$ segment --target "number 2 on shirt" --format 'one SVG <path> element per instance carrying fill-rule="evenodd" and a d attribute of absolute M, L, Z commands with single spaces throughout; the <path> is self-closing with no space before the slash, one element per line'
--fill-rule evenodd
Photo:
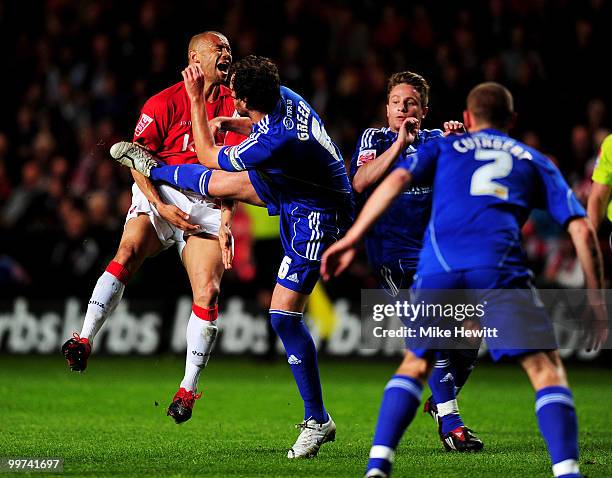
<path fill-rule="evenodd" d="M 478 149 L 475 153 L 475 159 L 481 161 L 486 161 L 493 160 L 493 162 L 484 165 L 480 167 L 473 173 L 470 188 L 470 194 L 474 196 L 490 195 L 504 200 L 508 200 L 508 188 L 493 180 L 504 178 L 508 176 L 512 170 L 513 164 L 512 156 L 507 152 L 494 150 L 484 150 Z"/>

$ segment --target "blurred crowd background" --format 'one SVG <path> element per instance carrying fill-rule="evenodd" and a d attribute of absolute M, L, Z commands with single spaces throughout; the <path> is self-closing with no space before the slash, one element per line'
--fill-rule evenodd
<path fill-rule="evenodd" d="M 430 112 L 424 127 L 440 127 L 444 120 L 461 118 L 465 95 L 478 81 L 493 80 L 504 83 L 514 93 L 519 119 L 514 135 L 545 152 L 557 163 L 583 203 L 590 189 L 590 178 L 599 145 L 612 126 L 612 90 L 604 72 L 610 46 L 611 5 L 603 0 L 487 0 L 464 2 L 335 1 L 331 0 L 245 1 L 214 0 L 182 4 L 168 0 L 122 1 L 51 0 L 19 2 L 0 0 L 0 37 L 5 52 L 0 83 L 3 95 L 0 123 L 0 292 L 1 296 L 88 296 L 99 274 L 115 252 L 131 197 L 129 171 L 113 163 L 106 153 L 115 140 L 130 139 L 142 105 L 149 96 L 179 81 L 186 62 L 186 47 L 191 35 L 211 28 L 225 33 L 231 42 L 235 61 L 251 53 L 269 56 L 279 64 L 282 81 L 306 97 L 326 122 L 327 130 L 349 160 L 362 129 L 385 125 L 384 106 L 387 77 L 393 72 L 409 69 L 423 74 L 431 84 Z M 257 290 L 264 284 L 272 285 L 277 261 L 275 225 L 260 211 L 243 208 L 233 226 L 238 242 L 236 268 L 226 276 L 224 296 L 234 291 Z M 525 227 L 525 247 L 540 284 L 579 288 L 584 280 L 568 239 L 545 213 L 536 213 Z M 129 293 L 145 296 L 159 290 L 168 293 L 190 290 L 175 251 L 167 251 L 145 265 L 143 272 L 135 277 Z M 359 297 L 359 288 L 375 285 L 363 260 L 331 293 Z"/>

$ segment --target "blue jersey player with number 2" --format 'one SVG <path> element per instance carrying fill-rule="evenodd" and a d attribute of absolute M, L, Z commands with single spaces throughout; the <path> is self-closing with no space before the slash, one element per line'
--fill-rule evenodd
<path fill-rule="evenodd" d="M 253 197 L 248 190 L 253 190 L 268 209 L 270 215 L 280 215 L 280 230 L 284 256 L 280 266 L 269 312 L 272 326 L 285 346 L 287 357 L 305 406 L 304 421 L 297 426 L 302 430 L 297 440 L 288 453 L 288 458 L 314 457 L 322 444 L 335 439 L 336 426 L 324 407 L 315 345 L 302 319 L 305 303 L 319 278 L 320 262 L 323 251 L 342 236 L 354 219 L 352 193 L 344 163 L 337 147 L 329 137 L 319 116 L 303 98 L 289 89 L 281 86 L 277 67 L 267 58 L 248 56 L 233 66 L 231 78 L 235 109 L 252 127 L 249 137 L 237 146 L 225 147 L 216 146 L 205 112 L 202 86 L 204 78 L 198 65 L 191 65 L 182 72 L 191 103 L 192 127 L 200 165 L 163 166 L 145 151 L 138 155 L 116 158 L 120 163 L 135 168 L 155 181 L 163 181 L 183 189 L 188 189 L 210 196 L 213 188 L 229 198 Z"/>
<path fill-rule="evenodd" d="M 530 276 L 520 244 L 520 229 L 533 207 L 546 208 L 555 220 L 568 230 L 582 266 L 596 319 L 590 322 L 590 337 L 586 347 L 599 347 L 608 336 L 606 309 L 601 292 L 603 285 L 603 268 L 601 254 L 593 228 L 585 217 L 585 212 L 556 167 L 539 152 L 509 137 L 506 132 L 514 120 L 512 96 L 507 89 L 496 83 L 484 83 L 475 87 L 468 96 L 464 120 L 469 134 L 449 137 L 423 145 L 415 154 L 400 162 L 400 167 L 386 178 L 368 200 L 355 223 L 342 240 L 330 247 L 323 255 L 322 272 L 324 278 L 341 273 L 355 257 L 357 243 L 409 182 L 433 181 L 432 212 L 418 266 L 414 286 L 415 292 L 440 289 L 466 289 L 477 293 L 482 290 L 509 289 L 530 298 L 527 309 L 517 309 L 511 301 L 494 308 L 485 315 L 486 327 L 496 327 L 501 341 L 531 327 L 550 328 L 548 318 L 531 291 Z M 572 396 L 558 350 L 506 348 L 492 341 L 488 343 L 492 358 L 515 357 L 526 372 L 536 393 L 535 408 L 539 426 L 551 459 L 554 476 L 558 478 L 579 478 L 577 418 Z M 395 450 L 403 433 L 412 420 L 419 405 L 423 384 L 429 372 L 434 350 L 415 349 L 407 351 L 401 365 L 385 390 L 365 477 L 386 477 L 390 474 Z M 405 140 L 413 133 L 406 120 L 400 131 L 398 140 Z"/>

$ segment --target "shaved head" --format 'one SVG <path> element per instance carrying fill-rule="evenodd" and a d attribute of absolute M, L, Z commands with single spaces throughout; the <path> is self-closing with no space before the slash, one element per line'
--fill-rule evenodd
<path fill-rule="evenodd" d="M 480 122 L 486 123 L 499 128 L 506 128 L 514 115 L 513 98 L 509 90 L 500 84 L 495 82 L 486 82 L 478 85 L 471 90 L 467 98 L 467 110 Z"/>
<path fill-rule="evenodd" d="M 190 40 L 188 47 L 188 55 L 190 51 L 196 51 L 200 50 L 208 44 L 216 41 L 220 39 L 221 40 L 229 44 L 227 38 L 222 33 L 214 31 L 207 31 L 194 35 Z"/>
<path fill-rule="evenodd" d="M 204 74 L 207 84 L 221 84 L 226 81 L 232 61 L 231 47 L 226 36 L 219 32 L 215 31 L 207 31 L 194 35 L 191 39 L 188 46 L 188 63 L 199 65 Z"/>

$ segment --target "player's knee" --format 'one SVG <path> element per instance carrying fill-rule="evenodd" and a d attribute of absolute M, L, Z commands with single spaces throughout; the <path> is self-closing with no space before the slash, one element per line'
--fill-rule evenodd
<path fill-rule="evenodd" d="M 217 300 L 220 293 L 220 288 L 219 284 L 214 281 L 208 281 L 207 283 L 194 289 L 193 292 L 193 302 L 197 305 L 201 307 L 209 307 L 217 303 Z"/>
<path fill-rule="evenodd" d="M 135 244 L 127 242 L 129 243 L 121 243 L 118 248 L 117 252 L 113 260 L 123 265 L 127 268 L 130 269 L 132 265 L 138 261 L 138 249 Z"/>
<path fill-rule="evenodd" d="M 548 354 L 542 352 L 527 356 L 521 360 L 521 364 L 527 373 L 534 388 L 536 390 L 551 386 L 566 386 L 568 385 L 563 365 Z"/>
<path fill-rule="evenodd" d="M 231 196 L 226 189 L 227 184 L 224 184 L 223 179 L 219 173 L 215 174 L 214 175 L 214 171 L 210 171 L 210 173 L 205 176 L 202 182 L 202 193 L 210 197 L 221 198 L 225 198 Z"/>
<path fill-rule="evenodd" d="M 396 373 L 396 374 L 408 376 L 418 380 L 423 383 L 426 381 L 428 376 L 430 367 L 427 359 L 418 357 L 411 353 L 407 353 Z"/>

